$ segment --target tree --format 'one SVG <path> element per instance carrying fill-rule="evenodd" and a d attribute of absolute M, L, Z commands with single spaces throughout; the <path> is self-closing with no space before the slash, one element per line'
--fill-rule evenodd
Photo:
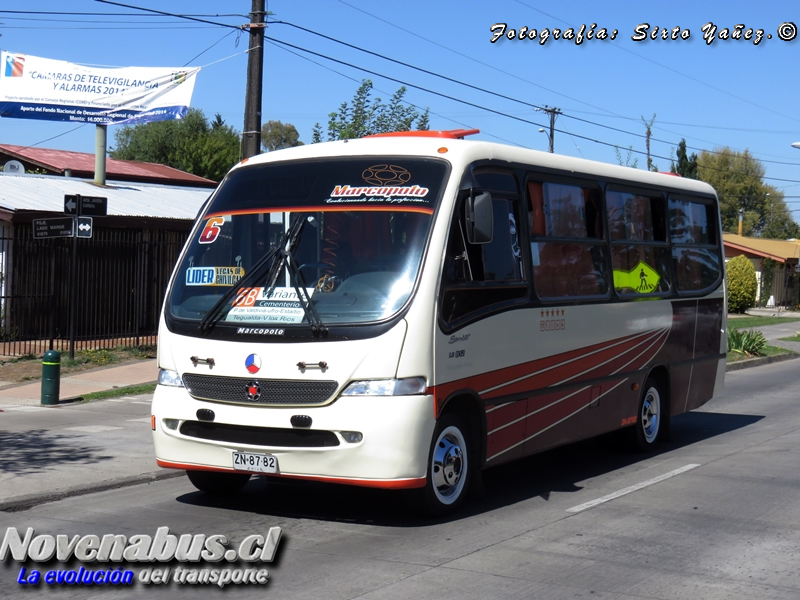
<path fill-rule="evenodd" d="M 383 103 L 381 98 L 371 98 L 373 85 L 371 80 L 365 79 L 356 92 L 350 104 L 344 101 L 337 111 L 329 114 L 327 137 L 328 141 L 359 138 L 369 135 L 398 131 L 408 131 L 415 127 L 419 130 L 429 130 L 429 114 L 427 109 L 421 114 L 413 106 L 407 105 L 403 100 L 407 88 L 402 87 L 397 90 L 388 103 Z M 322 129 L 318 122 L 314 127 L 312 138 L 313 143 L 322 141 Z"/>
<path fill-rule="evenodd" d="M 220 115 L 216 114 L 211 124 L 200 109 L 191 108 L 183 119 L 156 122 L 132 126 L 123 126 L 114 133 L 116 147 L 110 150 L 108 154 L 117 159 L 159 163 L 219 182 L 240 157 L 240 138 L 236 130 L 225 124 Z"/>
<path fill-rule="evenodd" d="M 728 293 L 728 313 L 743 313 L 755 305 L 757 286 L 757 279 L 753 263 L 743 254 L 730 259 L 726 264 Z"/>
<path fill-rule="evenodd" d="M 674 161 L 671 166 L 671 172 L 676 173 L 684 177 L 694 179 L 698 179 L 697 171 L 698 167 L 697 162 L 698 158 L 696 153 L 692 153 L 690 157 L 687 153 L 685 139 L 682 139 L 679 144 L 677 150 L 677 165 Z"/>
<path fill-rule="evenodd" d="M 762 181 L 765 171 L 762 165 L 746 150 L 740 153 L 728 148 L 721 148 L 712 152 L 704 151 L 697 157 L 698 171 L 698 178 L 712 185 L 716 190 L 720 200 L 720 208 L 723 230 L 736 233 L 738 229 L 739 210 L 743 208 L 743 234 L 749 236 L 758 234 L 765 226 L 765 213 L 768 190 Z"/>
<path fill-rule="evenodd" d="M 785 202 L 783 192 L 769 185 L 764 185 L 767 194 L 764 218 L 765 223 L 763 228 L 759 231 L 759 236 L 764 238 L 784 240 L 794 238 L 800 238 L 800 226 L 795 222 L 789 209 Z"/>
<path fill-rule="evenodd" d="M 261 133 L 261 143 L 264 150 L 268 152 L 280 149 L 294 147 L 303 145 L 303 142 L 299 140 L 299 134 L 295 126 L 289 123 L 285 124 L 280 121 L 270 120 L 262 126 Z"/>
<path fill-rule="evenodd" d="M 627 150 L 627 156 L 624 158 L 619 148 L 615 146 L 615 152 L 618 163 L 622 166 L 626 166 L 632 168 L 637 168 L 638 162 L 638 158 L 633 158 L 633 147 L 629 146 Z"/>

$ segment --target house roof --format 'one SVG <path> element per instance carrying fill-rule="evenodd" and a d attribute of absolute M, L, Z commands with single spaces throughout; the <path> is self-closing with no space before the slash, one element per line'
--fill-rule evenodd
<path fill-rule="evenodd" d="M 64 174 L 67 169 L 73 177 L 93 178 L 95 169 L 95 155 L 88 153 L 21 146 L 8 144 L 0 144 L 0 161 L 4 157 L 15 159 L 33 166 Z M 109 157 L 106 161 L 106 174 L 108 179 L 127 181 L 138 181 L 202 187 L 215 187 L 217 182 L 164 165 L 153 163 L 113 159 Z"/>
<path fill-rule="evenodd" d="M 726 249 L 733 250 L 766 258 L 770 258 L 779 262 L 784 263 L 790 260 L 797 260 L 800 256 L 800 240 L 774 240 L 768 239 L 747 237 L 729 233 L 723 233 L 723 242 Z"/>
<path fill-rule="evenodd" d="M 64 214 L 65 195 L 99 196 L 107 198 L 107 212 L 109 216 L 127 216 L 184 219 L 193 220 L 212 190 L 202 188 L 144 183 L 125 183 L 97 186 L 92 181 L 69 177 L 26 174 L 22 175 L 0 173 L 0 209 L 15 213 L 22 211 L 40 211 Z"/>

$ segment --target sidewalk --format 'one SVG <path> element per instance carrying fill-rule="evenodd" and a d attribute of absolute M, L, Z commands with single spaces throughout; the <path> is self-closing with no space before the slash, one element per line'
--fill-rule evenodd
<path fill-rule="evenodd" d="M 161 469 L 156 465 L 150 423 L 152 394 L 119 397 L 82 403 L 63 402 L 87 393 L 154 382 L 157 378 L 156 361 L 151 359 L 70 374 L 61 378 L 60 398 L 62 405 L 51 407 L 41 407 L 41 381 L 0 389 L 0 511 L 16 511 L 63 498 L 169 478 L 183 476 L 183 471 Z"/>
<path fill-rule="evenodd" d="M 62 375 L 60 382 L 60 401 L 77 398 L 87 393 L 156 382 L 159 375 L 155 359 L 148 359 L 128 363 L 121 365 L 83 371 L 67 375 Z M 0 389 L 0 410 L 5 405 L 30 406 L 34 405 L 39 406 L 41 401 L 41 379 L 30 383 L 22 384 L 17 384 Z"/>

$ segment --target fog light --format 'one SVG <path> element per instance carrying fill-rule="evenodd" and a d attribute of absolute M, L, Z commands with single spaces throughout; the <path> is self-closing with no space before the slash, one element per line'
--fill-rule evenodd
<path fill-rule="evenodd" d="M 175 430 L 177 429 L 179 424 L 179 420 L 177 419 L 163 419 L 163 422 L 166 428 L 171 430 Z"/>
<path fill-rule="evenodd" d="M 342 431 L 341 434 L 346 443 L 360 443 L 363 439 L 363 435 L 361 432 L 349 431 Z"/>

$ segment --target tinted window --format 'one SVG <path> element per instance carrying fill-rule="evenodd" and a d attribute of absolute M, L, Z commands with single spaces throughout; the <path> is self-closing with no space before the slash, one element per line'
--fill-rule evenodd
<path fill-rule="evenodd" d="M 599 189 L 570 184 L 530 181 L 527 186 L 531 211 L 530 223 L 532 261 L 536 294 L 543 299 L 557 299 L 590 296 L 604 296 L 608 294 L 609 286 L 607 248 L 602 241 L 604 229 L 602 219 Z"/>

